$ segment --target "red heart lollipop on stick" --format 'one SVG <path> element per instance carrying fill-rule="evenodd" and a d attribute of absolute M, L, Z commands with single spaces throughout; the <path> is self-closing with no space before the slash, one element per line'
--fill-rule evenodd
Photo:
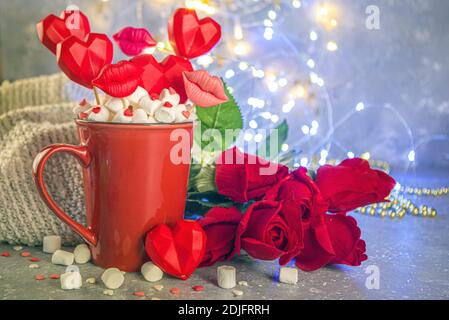
<path fill-rule="evenodd" d="M 105 92 L 111 96 L 121 98 L 131 95 L 137 88 L 139 84 L 142 71 L 142 69 L 127 61 L 121 61 L 116 64 L 112 64 L 105 67 L 97 78 L 93 80 L 92 84 Z"/>
<path fill-rule="evenodd" d="M 184 280 L 188 279 L 201 262 L 205 252 L 207 236 L 201 226 L 196 221 L 182 220 L 177 222 L 175 226 L 171 229 L 166 225 L 162 224 L 154 228 L 147 234 L 145 244 L 145 249 L 151 260 L 165 272 L 169 274 Z"/>
<path fill-rule="evenodd" d="M 183 73 L 185 89 L 188 97 L 193 102 L 198 106 L 203 107 L 209 107 L 217 105 L 228 101 L 228 98 L 225 93 L 223 83 L 220 78 L 215 76 L 211 76 L 207 71 L 203 70 L 197 70 L 199 71 L 185 72 Z"/>
<path fill-rule="evenodd" d="M 54 54 L 56 54 L 56 45 L 69 37 L 74 36 L 80 39 L 84 39 L 85 36 L 90 33 L 90 27 L 88 19 L 81 11 L 77 10 L 75 11 L 65 11 L 61 12 L 60 17 L 50 14 L 36 25 L 36 29 L 41 43 L 45 46 Z"/>
<path fill-rule="evenodd" d="M 140 85 L 151 94 L 161 94 L 162 89 L 172 87 L 180 96 L 181 103 L 184 103 L 187 99 L 186 91 L 185 91 L 182 73 L 185 71 L 193 71 L 192 64 L 187 60 L 177 56 L 169 55 L 160 63 L 151 55 L 146 54 L 134 57 L 131 62 L 137 66 L 141 67 L 143 71 Z"/>
<path fill-rule="evenodd" d="M 152 36 L 145 28 L 141 28 L 126 27 L 117 33 L 113 35 L 113 38 L 119 46 L 123 53 L 129 56 L 135 56 L 141 53 L 144 49 L 156 46 L 157 43 Z"/>
<path fill-rule="evenodd" d="M 97 78 L 104 66 L 111 63 L 113 56 L 113 45 L 107 36 L 103 34 L 90 33 L 85 40 L 81 40 L 74 36 L 73 35 L 57 45 L 57 51 L 56 55 L 58 64 L 61 70 L 73 81 L 88 88 L 93 88 L 92 81 Z"/>
<path fill-rule="evenodd" d="M 209 17 L 199 20 L 195 11 L 190 9 L 180 8 L 175 11 L 168 24 L 168 33 L 171 44 L 177 55 L 190 59 L 203 55 L 212 49 L 218 42 L 221 36 L 221 26 L 216 21 Z"/>

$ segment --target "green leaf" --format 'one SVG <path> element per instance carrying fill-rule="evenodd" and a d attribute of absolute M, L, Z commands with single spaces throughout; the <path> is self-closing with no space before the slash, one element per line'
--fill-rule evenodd
<path fill-rule="evenodd" d="M 285 119 L 282 123 L 277 126 L 274 130 L 277 130 L 277 149 L 275 150 L 271 150 L 271 146 L 270 143 L 271 139 L 276 139 L 276 137 L 274 133 L 272 133 L 268 136 L 266 138 L 264 143 L 260 149 L 263 151 L 264 147 L 265 149 L 265 157 L 271 160 L 277 157 L 279 154 L 281 150 L 282 144 L 284 144 L 287 139 L 288 135 L 288 132 L 289 128 L 286 120 Z"/>
<path fill-rule="evenodd" d="M 198 134 L 194 135 L 196 140 L 203 150 L 207 147 L 207 149 L 213 151 L 222 151 L 226 149 L 235 142 L 238 133 L 243 127 L 243 122 L 240 110 L 234 98 L 230 92 L 226 84 L 223 81 L 225 92 L 228 98 L 227 102 L 209 108 L 196 107 L 196 113 L 201 125 L 201 131 L 202 137 Z M 226 129 L 238 130 L 235 135 L 230 135 L 229 139 L 225 139 L 225 133 Z M 205 137 L 206 130 L 212 130 L 208 132 L 210 137 Z"/>

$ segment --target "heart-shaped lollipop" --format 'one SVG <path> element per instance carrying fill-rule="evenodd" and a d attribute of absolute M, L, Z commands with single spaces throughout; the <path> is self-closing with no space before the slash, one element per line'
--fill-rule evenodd
<path fill-rule="evenodd" d="M 149 32 L 145 28 L 140 28 L 126 27 L 113 35 L 113 38 L 119 46 L 123 53 L 129 56 L 135 56 L 141 53 L 144 49 L 156 46 L 157 43 Z"/>
<path fill-rule="evenodd" d="M 113 56 L 113 44 L 105 34 L 90 33 L 85 40 L 81 40 L 74 36 L 73 35 L 57 45 L 57 50 L 56 55 L 58 64 L 61 70 L 73 81 L 88 88 L 93 88 L 92 81 L 97 78 L 103 68 L 107 65 L 111 63 Z"/>
<path fill-rule="evenodd" d="M 228 101 L 228 98 L 225 93 L 223 83 L 220 78 L 215 76 L 211 76 L 207 71 L 203 70 L 196 70 L 198 71 L 186 72 L 183 73 L 185 89 L 187 94 L 188 98 L 198 106 L 203 107 L 209 107 L 217 105 Z"/>
<path fill-rule="evenodd" d="M 183 71 L 193 71 L 192 65 L 188 60 L 172 55 L 167 56 L 160 64 L 153 56 L 149 54 L 135 56 L 131 61 L 131 62 L 143 69 L 140 86 L 147 90 L 151 94 L 160 94 L 163 89 L 171 87 L 180 95 L 180 102 L 183 103 L 187 100 L 186 92 L 184 87 L 183 76 Z"/>
<path fill-rule="evenodd" d="M 74 36 L 80 39 L 84 39 L 86 35 L 90 33 L 90 27 L 88 19 L 81 11 L 77 10 L 75 11 L 65 11 L 61 12 L 60 17 L 50 14 L 36 25 L 36 29 L 41 43 L 45 46 L 54 54 L 56 54 L 56 45 L 69 37 Z"/>
<path fill-rule="evenodd" d="M 112 64 L 105 67 L 97 78 L 91 83 L 113 97 L 122 98 L 131 95 L 137 88 L 139 84 L 142 71 L 142 69 L 128 61 L 121 61 L 116 64 Z"/>
<path fill-rule="evenodd" d="M 166 225 L 162 224 L 154 228 L 147 234 L 145 244 L 145 250 L 152 261 L 166 273 L 184 280 L 188 279 L 201 262 L 205 252 L 207 236 L 203 229 L 196 221 L 186 220 L 182 220 L 177 222 L 175 226 L 171 229 Z"/>
<path fill-rule="evenodd" d="M 221 36 L 221 26 L 216 21 L 209 17 L 199 20 L 195 11 L 184 8 L 180 8 L 175 11 L 168 24 L 168 33 L 171 44 L 177 55 L 190 59 L 203 55 L 212 49 L 218 42 Z"/>

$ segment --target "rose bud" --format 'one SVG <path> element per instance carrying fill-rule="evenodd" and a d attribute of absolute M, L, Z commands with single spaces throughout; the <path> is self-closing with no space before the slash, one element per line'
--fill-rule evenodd
<path fill-rule="evenodd" d="M 384 201 L 396 184 L 395 180 L 390 176 L 382 171 L 370 168 L 368 161 L 358 158 L 346 159 L 337 166 L 325 165 L 319 168 L 315 180 L 324 198 L 329 203 L 329 211 L 334 212 L 346 212 L 365 205 Z"/>

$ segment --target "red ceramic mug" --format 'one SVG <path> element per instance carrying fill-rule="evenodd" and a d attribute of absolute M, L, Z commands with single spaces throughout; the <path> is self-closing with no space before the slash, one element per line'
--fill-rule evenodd
<path fill-rule="evenodd" d="M 76 121 L 81 144 L 77 146 L 61 144 L 51 145 L 43 149 L 36 157 L 33 164 L 33 177 L 40 195 L 50 209 L 64 222 L 89 243 L 94 263 L 104 268 L 116 267 L 124 271 L 137 271 L 147 259 L 144 248 L 144 235 L 155 226 L 163 223 L 172 224 L 183 218 L 184 213 L 190 164 L 190 152 L 193 140 L 193 123 L 167 124 L 128 124 L 93 122 L 81 120 Z M 87 219 L 87 227 L 76 222 L 63 212 L 53 200 L 45 187 L 43 176 L 46 162 L 54 153 L 66 152 L 76 157 L 82 165 Z"/>

